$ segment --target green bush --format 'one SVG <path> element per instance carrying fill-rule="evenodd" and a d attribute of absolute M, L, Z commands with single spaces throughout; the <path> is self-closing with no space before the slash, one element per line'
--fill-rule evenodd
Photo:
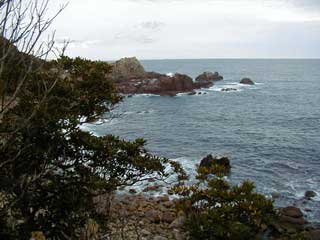
<path fill-rule="evenodd" d="M 261 229 L 265 228 L 272 222 L 275 217 L 275 213 L 272 201 L 267 199 L 262 195 L 254 192 L 254 184 L 247 181 L 238 186 L 232 186 L 223 178 L 223 174 L 228 172 L 214 165 L 211 170 L 218 175 L 214 177 L 210 175 L 210 167 L 206 172 L 203 168 L 199 168 L 198 183 L 190 187 L 179 187 L 174 190 L 184 197 L 182 202 L 179 207 L 186 213 L 187 219 L 185 224 L 185 228 L 188 232 L 191 239 L 229 240 L 237 240 L 254 239 Z M 218 169 L 222 170 L 217 173 Z"/>

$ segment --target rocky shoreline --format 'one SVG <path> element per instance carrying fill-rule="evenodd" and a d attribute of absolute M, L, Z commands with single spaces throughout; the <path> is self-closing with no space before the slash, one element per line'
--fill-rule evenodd
<path fill-rule="evenodd" d="M 111 217 L 109 226 L 110 236 L 111 239 L 120 240 L 124 239 L 133 240 L 137 239 L 144 240 L 188 240 L 188 229 L 183 228 L 186 220 L 186 216 L 184 212 L 177 210 L 176 206 L 180 199 L 170 199 L 168 195 L 164 195 L 159 197 L 153 197 L 146 194 L 133 194 L 113 195 L 110 214 Z M 286 239 L 295 239 L 320 240 L 320 229 L 307 222 L 299 208 L 292 206 L 287 207 L 278 209 L 279 218 L 269 227 L 265 226 L 257 236 L 257 239 L 273 239 L 277 240 Z M 304 238 L 294 238 L 298 235 Z M 99 202 L 103 202 L 102 198 Z"/>

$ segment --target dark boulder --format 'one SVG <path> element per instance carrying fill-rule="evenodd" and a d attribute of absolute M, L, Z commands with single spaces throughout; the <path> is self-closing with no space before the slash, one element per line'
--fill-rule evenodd
<path fill-rule="evenodd" d="M 250 85 L 254 85 L 255 83 L 249 78 L 244 78 L 239 82 L 242 84 Z"/>
<path fill-rule="evenodd" d="M 313 191 L 306 191 L 305 194 L 305 198 L 310 199 L 311 199 L 317 196 L 317 194 Z"/>
<path fill-rule="evenodd" d="M 225 157 L 217 158 L 219 157 L 213 157 L 211 154 L 202 159 L 199 166 L 202 167 L 210 167 L 214 165 L 218 165 L 223 166 L 228 170 L 230 170 L 231 166 L 229 158 Z"/>

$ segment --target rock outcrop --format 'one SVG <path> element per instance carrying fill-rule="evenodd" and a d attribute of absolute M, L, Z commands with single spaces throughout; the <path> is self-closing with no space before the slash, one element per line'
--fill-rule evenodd
<path fill-rule="evenodd" d="M 209 87 L 213 86 L 214 82 L 217 81 L 223 80 L 223 77 L 217 72 L 214 73 L 210 72 L 204 72 L 195 79 L 196 84 L 198 84 L 203 87 Z"/>
<path fill-rule="evenodd" d="M 172 77 L 156 73 L 151 72 L 146 74 L 143 78 L 132 78 L 126 81 L 116 82 L 117 87 L 120 92 L 126 94 L 155 94 L 165 96 L 174 96 L 178 93 L 183 92 L 192 92 L 195 88 L 192 78 L 186 75 L 182 74 L 176 74 Z"/>
<path fill-rule="evenodd" d="M 117 82 L 120 82 L 129 80 L 133 78 L 143 78 L 146 76 L 146 72 L 144 68 L 135 56 L 131 58 L 124 58 L 117 61 L 112 64 L 113 70 L 112 72 L 114 80 Z"/>
<path fill-rule="evenodd" d="M 244 78 L 239 82 L 242 84 L 250 85 L 254 85 L 255 83 L 249 78 Z"/>
<path fill-rule="evenodd" d="M 140 62 L 135 58 L 125 58 L 113 63 L 113 68 L 112 77 L 116 85 L 119 92 L 126 94 L 153 94 L 169 96 L 174 96 L 178 93 L 182 93 L 193 92 L 195 89 L 211 87 L 215 81 L 223 79 L 224 78 L 218 74 L 220 73 L 212 73 L 208 72 L 201 75 L 194 82 L 192 78 L 184 74 L 177 73 L 171 76 L 166 75 L 154 72 L 146 72 Z"/>

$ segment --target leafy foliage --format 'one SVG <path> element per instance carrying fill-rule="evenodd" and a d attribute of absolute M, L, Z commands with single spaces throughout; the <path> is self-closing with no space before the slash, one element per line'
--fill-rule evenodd
<path fill-rule="evenodd" d="M 95 197 L 105 194 L 110 194 L 119 186 L 130 185 L 142 180 L 150 174 L 156 173 L 163 178 L 167 177 L 165 170 L 166 166 L 171 163 L 175 172 L 184 173 L 179 165 L 166 159 L 153 156 L 147 152 L 144 147 L 145 141 L 141 139 L 131 142 L 126 141 L 114 136 L 97 137 L 87 132 L 83 132 L 80 127 L 83 123 L 97 119 L 104 113 L 109 111 L 122 99 L 117 93 L 112 82 L 108 78 L 111 68 L 109 64 L 102 62 L 95 62 L 79 58 L 73 59 L 61 56 L 60 60 L 42 63 L 42 66 L 29 73 L 23 87 L 19 93 L 16 104 L 3 116 L 0 122 L 0 192 L 5 200 L 0 205 L 0 220 L 3 227 L 0 231 L 0 239 L 29 239 L 32 233 L 43 233 L 47 239 L 78 239 L 82 230 L 89 221 L 97 222 L 96 226 L 104 226 L 109 217 L 96 211 Z M 3 65 L 9 69 L 13 66 Z"/>
<path fill-rule="evenodd" d="M 198 175 L 199 183 L 190 187 L 179 187 L 174 190 L 185 198 L 179 206 L 187 214 L 186 229 L 189 233 L 191 239 L 210 239 L 215 240 L 230 239 L 235 240 L 250 239 L 254 239 L 263 226 L 268 226 L 275 217 L 275 213 L 272 201 L 267 199 L 262 195 L 254 192 L 254 184 L 247 181 L 238 186 L 233 186 L 222 177 L 227 171 L 216 166 L 213 166 L 206 171 L 202 168 L 199 168 Z M 214 178 L 211 174 L 210 169 L 217 174 Z"/>

